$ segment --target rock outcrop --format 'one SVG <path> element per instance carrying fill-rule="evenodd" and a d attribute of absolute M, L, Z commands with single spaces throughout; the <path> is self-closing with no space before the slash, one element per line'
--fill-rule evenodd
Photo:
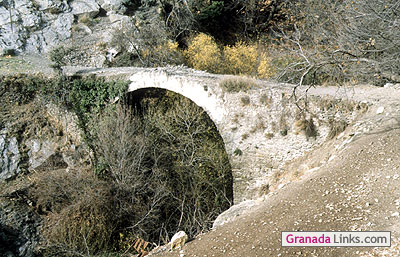
<path fill-rule="evenodd" d="M 72 24 L 74 20 L 74 16 L 71 8 L 66 0 L 60 1 L 61 0 L 45 1 L 41 0 L 37 1 L 24 0 L 6 1 L 0 1 L 0 49 L 13 49 L 19 52 L 24 51 L 34 53 L 46 52 L 52 47 L 66 40 L 71 37 Z"/>
<path fill-rule="evenodd" d="M 7 137 L 7 129 L 0 130 L 0 181 L 8 180 L 13 178 L 17 176 L 20 171 L 19 163 L 20 159 L 20 155 L 18 147 L 18 143 L 16 137 Z"/>
<path fill-rule="evenodd" d="M 16 202 L 14 198 L 14 201 L 6 200 L 8 201 L 0 201 L 0 256 L 20 256 L 31 257 L 36 256 L 35 251 L 39 244 L 39 235 L 38 228 L 40 224 L 40 216 L 23 204 Z"/>
<path fill-rule="evenodd" d="M 127 10 L 123 0 L 74 0 L 70 1 L 64 0 L 0 0 L 0 54 L 7 49 L 12 49 L 19 53 L 46 53 L 54 47 L 60 44 L 65 44 L 68 40 L 72 40 L 73 34 L 75 31 L 73 25 L 78 22 L 79 18 L 84 15 L 89 19 L 94 19 L 101 11 L 105 16 L 113 15 L 128 16 L 123 15 Z"/>

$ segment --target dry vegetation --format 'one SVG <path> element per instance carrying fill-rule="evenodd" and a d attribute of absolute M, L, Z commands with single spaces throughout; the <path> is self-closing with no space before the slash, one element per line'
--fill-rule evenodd
<path fill-rule="evenodd" d="M 215 126 L 204 111 L 189 100 L 170 92 L 155 99 L 142 99 L 141 106 L 145 107 L 137 112 L 120 105 L 106 106 L 108 102 L 126 88 L 126 84 L 90 78 L 72 80 L 65 78 L 48 79 L 39 77 L 20 76 L 2 77 L 0 95 L 3 104 L 0 109 L 1 127 L 7 120 L 12 126 L 11 134 L 17 136 L 20 143 L 29 138 L 42 136 L 56 138 L 63 134 L 62 129 L 52 126 L 43 112 L 46 103 L 51 102 L 61 104 L 78 116 L 86 145 L 91 151 L 81 164 L 67 170 L 60 153 L 43 164 L 28 177 L 31 185 L 25 196 L 43 219 L 40 231 L 43 240 L 38 255 L 43 256 L 91 256 L 99 254 L 119 254 L 129 249 L 138 237 L 156 244 L 166 243 L 177 230 L 184 230 L 191 237 L 209 229 L 217 216 L 231 205 L 233 200 L 232 175 L 228 158 L 221 138 Z M 22 144 L 22 157 L 27 163 L 29 149 Z M 27 164 L 19 166 L 28 174 Z M 129 251 L 134 254 L 132 246 Z"/>
<path fill-rule="evenodd" d="M 366 82 L 381 85 L 387 82 L 400 82 L 398 50 L 400 46 L 398 41 L 399 21 L 399 3 L 394 0 L 353 1 L 349 0 L 339 1 L 307 0 L 292 1 L 278 0 L 261 0 L 251 1 L 237 0 L 215 1 L 192 0 L 186 1 L 163 0 L 161 15 L 155 24 L 140 24 L 125 28 L 115 35 L 115 43 L 124 51 L 114 65 L 130 65 L 153 66 L 172 64 L 185 64 L 191 67 L 215 73 L 220 73 L 251 76 L 293 83 L 298 85 L 339 84 Z"/>
<path fill-rule="evenodd" d="M 232 202 L 232 177 L 228 159 L 221 140 L 204 112 L 198 109 L 190 102 L 177 96 L 160 98 L 156 108 L 148 108 L 143 116 L 121 106 L 112 106 L 102 111 L 101 115 L 88 122 L 87 126 L 92 134 L 92 146 L 95 150 L 97 171 L 90 170 L 54 170 L 39 172 L 33 176 L 34 186 L 30 194 L 36 205 L 45 218 L 42 234 L 44 239 L 42 255 L 90 255 L 108 252 L 119 252 L 128 248 L 138 237 L 157 244 L 166 242 L 178 230 L 185 230 L 191 237 L 208 229 L 217 215 L 230 206 Z M 146 106 L 146 99 L 142 104 Z"/>

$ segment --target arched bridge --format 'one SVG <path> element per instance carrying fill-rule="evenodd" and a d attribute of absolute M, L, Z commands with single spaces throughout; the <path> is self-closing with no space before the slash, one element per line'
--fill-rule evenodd
<path fill-rule="evenodd" d="M 268 187 L 282 170 L 284 163 L 293 159 L 301 157 L 306 153 L 327 140 L 328 129 L 326 123 L 320 121 L 326 119 L 330 115 L 337 115 L 337 109 L 330 114 L 328 110 L 323 110 L 318 106 L 321 102 L 320 96 L 312 101 L 310 107 L 318 117 L 313 117 L 318 132 L 316 137 L 310 138 L 303 133 L 295 124 L 299 119 L 299 110 L 291 102 L 290 97 L 294 86 L 276 84 L 264 81 L 225 75 L 216 75 L 179 67 L 172 67 L 168 68 L 115 68 L 80 71 L 79 73 L 88 74 L 92 73 L 109 78 L 129 79 L 130 83 L 128 91 L 132 93 L 149 88 L 159 88 L 169 90 L 188 98 L 205 110 L 216 126 L 224 142 L 233 169 L 235 202 L 256 197 L 258 193 L 259 188 Z M 252 85 L 248 89 L 237 92 L 229 92 L 222 85 L 238 79 L 245 85 Z"/>

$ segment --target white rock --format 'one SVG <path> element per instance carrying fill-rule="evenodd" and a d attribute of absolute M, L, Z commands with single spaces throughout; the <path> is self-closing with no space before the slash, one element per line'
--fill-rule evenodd
<path fill-rule="evenodd" d="M 71 3 L 72 11 L 72 13 L 76 15 L 87 14 L 91 17 L 93 18 L 94 17 L 99 13 L 100 7 L 96 2 L 95 0 L 84 0 L 86 1 L 80 0 L 76 0 Z"/>
<path fill-rule="evenodd" d="M 279 184 L 277 188 L 278 190 L 284 188 L 282 187 L 286 186 L 286 183 L 283 183 Z"/>
<path fill-rule="evenodd" d="M 171 245 L 171 252 L 174 249 L 179 247 L 181 249 L 186 242 L 188 238 L 187 234 L 183 231 L 179 231 L 173 236 L 169 244 Z"/>
<path fill-rule="evenodd" d="M 20 154 L 19 152 L 17 139 L 15 137 L 7 138 L 7 131 L 8 130 L 4 129 L 0 131 L 0 154 L 1 152 L 0 159 L 0 180 L 6 180 L 15 177 L 20 171 L 19 162 L 20 158 Z"/>
<path fill-rule="evenodd" d="M 51 9 L 59 12 L 71 10 L 67 2 L 67 0 L 35 0 L 36 5 L 38 6 L 40 11 Z"/>
<path fill-rule="evenodd" d="M 99 2 L 102 8 L 107 11 L 114 11 L 120 14 L 124 14 L 126 11 L 127 10 L 125 6 L 123 5 L 124 1 L 125 0 L 99 0 Z"/>
<path fill-rule="evenodd" d="M 110 22 L 114 23 L 116 22 L 129 23 L 130 19 L 129 16 L 118 14 L 117 14 L 113 12 L 112 12 L 108 14 L 108 19 L 109 17 Z"/>
<path fill-rule="evenodd" d="M 384 108 L 385 107 L 381 106 L 377 109 L 376 114 L 382 114 L 384 112 Z"/>
<path fill-rule="evenodd" d="M 235 221 L 234 220 L 238 217 L 251 209 L 259 204 L 259 201 L 253 200 L 247 200 L 232 206 L 227 210 L 220 214 L 214 222 L 213 225 L 213 229 L 214 229 L 223 225 L 229 222 Z"/>

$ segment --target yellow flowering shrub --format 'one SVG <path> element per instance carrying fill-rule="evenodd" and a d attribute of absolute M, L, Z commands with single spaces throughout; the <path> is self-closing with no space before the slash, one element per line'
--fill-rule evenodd
<path fill-rule="evenodd" d="M 276 72 L 272 64 L 273 60 L 267 54 L 263 53 L 260 54 L 257 44 L 248 44 L 241 41 L 232 46 L 225 46 L 222 52 L 212 37 L 202 33 L 200 33 L 192 39 L 187 50 L 184 51 L 184 55 L 187 65 L 195 69 L 208 71 L 214 73 L 221 73 L 239 75 L 243 75 L 259 77 L 265 79 L 271 78 Z"/>
<path fill-rule="evenodd" d="M 258 61 L 258 53 L 257 49 L 255 45 L 248 45 L 243 42 L 239 42 L 232 46 L 226 46 L 223 51 L 225 72 L 230 74 L 251 75 L 256 75 L 257 71 Z"/>
<path fill-rule="evenodd" d="M 260 59 L 257 70 L 257 74 L 259 78 L 266 79 L 270 78 L 274 76 L 276 72 L 272 64 L 272 62 L 270 58 L 265 54 L 262 54 L 260 58 Z"/>
<path fill-rule="evenodd" d="M 221 72 L 221 53 L 219 47 L 215 41 L 212 37 L 202 33 L 195 36 L 189 45 L 187 50 L 185 50 L 184 55 L 186 59 L 189 66 L 195 69 L 204 70 L 210 72 L 216 73 Z"/>

